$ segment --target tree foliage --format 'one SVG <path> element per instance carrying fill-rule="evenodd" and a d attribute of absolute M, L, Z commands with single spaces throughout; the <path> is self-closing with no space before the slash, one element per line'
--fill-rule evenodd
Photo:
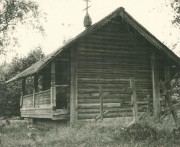
<path fill-rule="evenodd" d="M 174 18 L 173 23 L 176 24 L 180 24 L 180 0 L 171 0 L 171 6 L 174 11 Z"/>
<path fill-rule="evenodd" d="M 0 116 L 5 115 L 11 116 L 12 115 L 19 115 L 20 108 L 19 106 L 21 90 L 21 81 L 15 81 L 8 84 L 5 84 L 5 81 L 26 69 L 28 67 L 33 64 L 39 60 L 44 57 L 44 53 L 42 52 L 41 48 L 37 48 L 36 50 L 32 51 L 25 57 L 20 58 L 18 57 L 14 57 L 11 63 L 10 63 L 8 71 L 4 72 L 1 69 L 0 78 Z"/>
<path fill-rule="evenodd" d="M 39 19 L 41 16 L 41 14 L 38 9 L 39 8 L 37 3 L 36 3 L 31 0 L 30 1 L 24 0 L 0 0 L 0 54 L 5 53 L 6 50 L 4 49 L 8 46 L 13 46 L 17 45 L 18 41 L 18 38 L 12 35 L 14 30 L 15 32 L 17 28 L 18 27 L 25 24 L 28 26 L 38 30 L 43 31 L 43 28 L 41 24 L 40 23 Z"/>

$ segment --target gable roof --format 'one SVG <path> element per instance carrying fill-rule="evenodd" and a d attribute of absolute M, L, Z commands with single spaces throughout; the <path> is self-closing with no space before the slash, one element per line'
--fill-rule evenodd
<path fill-rule="evenodd" d="M 111 19 L 117 16 L 120 16 L 128 23 L 145 38 L 152 44 L 160 50 L 164 51 L 166 54 L 180 65 L 180 58 L 174 53 L 166 46 L 161 42 L 153 35 L 146 29 L 140 24 L 130 15 L 126 12 L 124 8 L 120 7 L 101 20 L 94 24 L 92 26 L 85 30 L 74 38 L 69 42 L 44 58 L 34 64 L 25 70 L 9 80 L 6 83 L 22 78 L 33 75 L 33 74 L 37 73 L 42 69 L 52 60 L 63 50 L 66 48 L 67 48 L 74 44 L 80 40 L 84 37 L 87 36 L 92 33 L 106 24 L 111 21 Z"/>

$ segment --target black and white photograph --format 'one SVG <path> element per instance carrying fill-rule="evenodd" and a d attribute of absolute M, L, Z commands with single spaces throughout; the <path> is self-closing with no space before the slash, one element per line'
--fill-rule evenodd
<path fill-rule="evenodd" d="M 0 147 L 180 147 L 180 0 L 66 0 L 0 0 Z"/>

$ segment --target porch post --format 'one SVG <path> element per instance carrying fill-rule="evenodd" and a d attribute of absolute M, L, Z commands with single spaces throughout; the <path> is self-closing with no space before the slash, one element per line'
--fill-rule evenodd
<path fill-rule="evenodd" d="M 34 75 L 33 84 L 33 109 L 35 106 L 35 93 L 37 92 L 38 86 L 38 78 L 36 74 Z"/>
<path fill-rule="evenodd" d="M 158 58 L 156 52 L 152 51 L 151 57 L 151 61 L 152 77 L 152 82 L 153 98 L 153 114 L 155 117 L 159 116 L 160 110 L 160 96 L 159 81 L 159 65 Z"/>
<path fill-rule="evenodd" d="M 25 88 L 26 82 L 26 78 L 23 78 L 22 81 L 22 95 L 25 95 Z"/>
<path fill-rule="evenodd" d="M 51 63 L 51 103 L 52 109 L 55 109 L 56 105 L 56 93 L 55 80 L 55 61 L 54 61 L 52 62 Z"/>
<path fill-rule="evenodd" d="M 73 122 L 77 121 L 78 117 L 77 110 L 77 48 L 75 47 L 76 48 L 71 48 L 71 81 L 70 85 L 71 83 L 70 89 L 71 87 L 70 94 L 70 122 L 72 126 Z"/>
<path fill-rule="evenodd" d="M 169 65 L 165 65 L 165 70 L 164 68 L 165 72 L 164 70 L 165 77 L 165 81 L 168 81 L 170 78 L 170 66 Z"/>
<path fill-rule="evenodd" d="M 25 78 L 23 78 L 22 81 L 22 89 L 20 101 L 20 108 L 22 108 L 23 102 L 23 97 L 25 94 Z"/>

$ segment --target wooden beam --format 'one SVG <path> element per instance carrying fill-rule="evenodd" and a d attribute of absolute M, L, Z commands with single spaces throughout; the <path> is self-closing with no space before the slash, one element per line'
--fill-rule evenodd
<path fill-rule="evenodd" d="M 22 95 L 25 95 L 25 91 L 26 79 L 24 77 L 22 80 Z"/>
<path fill-rule="evenodd" d="M 138 111 L 137 100 L 136 91 L 135 82 L 134 78 L 131 78 L 130 81 L 130 87 L 132 88 L 131 101 L 132 99 L 133 109 L 133 121 L 136 122 L 139 120 L 138 115 Z"/>
<path fill-rule="evenodd" d="M 37 92 L 38 86 L 38 79 L 37 75 L 34 75 L 33 88 L 33 109 L 35 106 L 35 100 L 36 96 L 35 93 Z"/>
<path fill-rule="evenodd" d="M 170 78 L 170 66 L 169 65 L 165 65 L 164 71 L 165 77 L 165 81 L 168 81 Z"/>
<path fill-rule="evenodd" d="M 21 92 L 20 103 L 20 108 L 22 108 L 23 102 L 23 92 Z"/>
<path fill-rule="evenodd" d="M 75 47 L 76 48 L 72 48 L 71 51 L 71 81 L 70 85 L 71 83 L 70 89 L 71 87 L 70 100 L 70 120 L 71 126 L 76 120 L 77 122 L 78 117 L 77 108 L 77 94 L 78 96 L 77 89 L 77 48 Z"/>
<path fill-rule="evenodd" d="M 35 89 L 33 89 L 33 109 L 35 106 Z"/>
<path fill-rule="evenodd" d="M 23 97 L 25 94 L 25 89 L 26 79 L 24 77 L 22 80 L 22 89 L 20 101 L 20 108 L 24 107 L 23 106 Z"/>
<path fill-rule="evenodd" d="M 102 84 L 99 88 L 99 92 L 100 102 L 100 121 L 103 122 L 103 97 Z"/>
<path fill-rule="evenodd" d="M 36 73 L 34 76 L 34 86 L 35 92 L 38 92 L 38 75 Z"/>
<path fill-rule="evenodd" d="M 153 114 L 155 117 L 159 116 L 160 110 L 160 96 L 159 81 L 159 65 L 158 58 L 155 51 L 152 51 L 151 56 L 151 61 L 152 77 L 152 82 L 153 98 Z"/>
<path fill-rule="evenodd" d="M 54 86 L 55 84 L 55 62 L 51 62 L 51 86 Z"/>
<path fill-rule="evenodd" d="M 56 105 L 56 93 L 55 80 L 55 62 L 52 61 L 51 64 L 51 103 L 52 109 L 55 109 Z"/>

